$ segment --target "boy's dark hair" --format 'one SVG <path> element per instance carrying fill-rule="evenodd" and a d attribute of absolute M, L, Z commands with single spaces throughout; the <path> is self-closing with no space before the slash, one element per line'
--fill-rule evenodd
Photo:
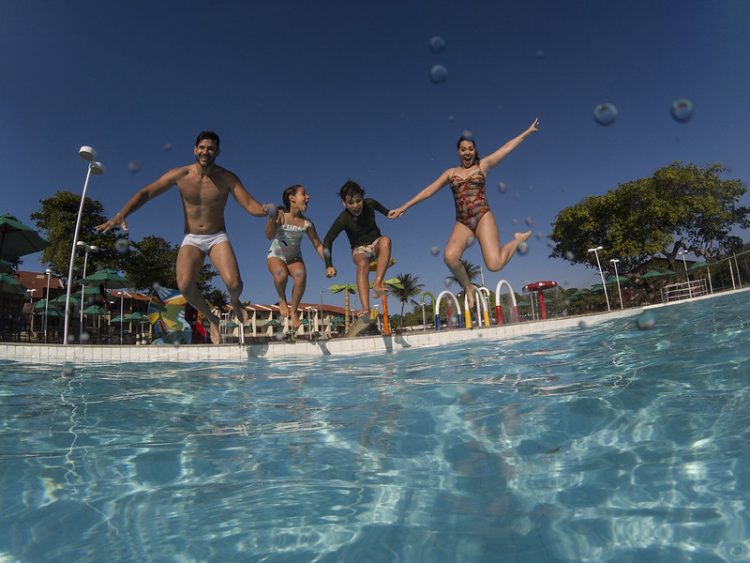
<path fill-rule="evenodd" d="M 218 134 L 212 131 L 203 131 L 198 134 L 196 139 L 195 146 L 197 147 L 202 140 L 206 139 L 215 141 L 217 148 L 220 148 L 220 140 Z"/>
<path fill-rule="evenodd" d="M 340 190 L 339 194 L 342 201 L 346 201 L 347 198 L 358 195 L 364 197 L 365 190 L 357 183 L 351 180 L 347 180 L 343 185 Z"/>
<path fill-rule="evenodd" d="M 475 156 L 474 163 L 480 162 L 480 157 L 479 153 L 477 149 L 475 140 L 471 137 L 464 136 L 462 135 L 458 140 L 456 144 L 457 151 L 459 149 L 462 142 L 465 141 L 472 143 L 475 150 Z"/>
<path fill-rule="evenodd" d="M 295 184 L 288 187 L 284 190 L 282 194 L 282 198 L 283 206 L 286 211 L 289 211 L 290 207 L 290 197 L 296 193 L 297 189 L 303 187 L 301 184 Z"/>

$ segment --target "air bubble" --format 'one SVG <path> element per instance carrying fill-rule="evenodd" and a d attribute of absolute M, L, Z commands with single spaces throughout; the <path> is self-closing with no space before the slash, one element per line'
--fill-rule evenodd
<path fill-rule="evenodd" d="M 541 60 L 545 58 L 546 54 L 543 50 L 539 49 L 540 50 L 537 50 L 535 55 L 536 59 Z"/>
<path fill-rule="evenodd" d="M 128 165 L 128 170 L 131 174 L 135 174 L 141 170 L 141 166 L 139 162 L 137 161 L 131 161 Z"/>
<path fill-rule="evenodd" d="M 445 47 L 445 40 L 440 36 L 435 36 L 430 39 L 429 43 L 430 51 L 434 54 L 438 54 L 444 51 Z"/>
<path fill-rule="evenodd" d="M 537 232 L 536 235 L 537 240 L 542 240 L 543 236 L 544 236 L 542 232 Z"/>
<path fill-rule="evenodd" d="M 442 65 L 434 65 L 430 70 L 430 78 L 432 82 L 436 84 L 440 84 L 444 83 L 447 79 L 448 73 L 447 69 Z"/>
<path fill-rule="evenodd" d="M 453 283 L 453 279 L 451 277 L 448 277 L 444 278 L 444 286 L 447 288 L 451 287 Z"/>
<path fill-rule="evenodd" d="M 636 320 L 636 325 L 639 330 L 648 330 L 654 328 L 655 324 L 655 319 L 654 315 L 650 312 L 643 312 Z"/>
<path fill-rule="evenodd" d="M 164 144 L 163 149 L 165 151 L 171 151 L 173 148 L 173 144 L 170 142 L 168 142 Z"/>
<path fill-rule="evenodd" d="M 612 103 L 601 103 L 594 108 L 593 115 L 594 118 L 597 123 L 603 126 L 608 126 L 615 122 L 618 115 L 618 110 Z"/>
<path fill-rule="evenodd" d="M 453 115 L 449 115 L 448 117 L 448 121 L 451 122 L 453 122 L 455 120 L 455 116 Z"/>
<path fill-rule="evenodd" d="M 506 193 L 507 191 L 507 185 L 502 181 L 498 183 L 498 190 L 502 193 Z"/>
<path fill-rule="evenodd" d="M 523 256 L 527 254 L 529 250 L 529 245 L 525 242 L 520 242 L 518 246 L 517 247 L 517 251 L 519 255 Z"/>
<path fill-rule="evenodd" d="M 122 238 L 118 238 L 115 243 L 115 249 L 117 253 L 121 254 L 125 254 L 129 249 L 129 243 L 128 239 Z"/>
<path fill-rule="evenodd" d="M 527 217 L 525 220 L 525 222 L 529 227 L 533 227 L 534 223 L 532 218 L 531 217 Z"/>
<path fill-rule="evenodd" d="M 691 101 L 682 97 L 681 99 L 674 100 L 671 106 L 671 115 L 677 122 L 684 123 L 691 119 L 693 112 L 693 105 Z"/>
<path fill-rule="evenodd" d="M 470 130 L 464 130 L 462 133 L 462 137 L 464 137 L 466 139 L 473 140 L 474 135 L 472 131 Z"/>
<path fill-rule="evenodd" d="M 440 248 L 437 246 L 433 246 L 430 251 L 433 256 L 437 256 L 440 252 Z"/>

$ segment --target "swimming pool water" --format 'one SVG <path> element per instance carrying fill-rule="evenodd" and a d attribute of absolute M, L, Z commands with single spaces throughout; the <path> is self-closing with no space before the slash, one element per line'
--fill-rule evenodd
<path fill-rule="evenodd" d="M 70 372 L 59 366 L 0 365 L 0 561 L 260 561 L 269 562 L 616 561 L 737 561 L 750 559 L 750 454 L 750 292 L 650 311 L 654 328 L 640 331 L 633 318 L 513 341 L 490 341 L 478 337 L 472 344 L 351 358 L 334 357 L 280 361 L 253 360 L 245 364 L 130 364 L 82 367 Z"/>

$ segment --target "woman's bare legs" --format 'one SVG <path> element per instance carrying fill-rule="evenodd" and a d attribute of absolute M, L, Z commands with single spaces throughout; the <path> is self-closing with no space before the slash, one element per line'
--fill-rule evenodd
<path fill-rule="evenodd" d="M 461 260 L 464 252 L 469 243 L 470 239 L 474 236 L 472 231 L 464 225 L 456 222 L 444 250 L 444 261 L 467 295 L 470 309 L 474 307 L 474 294 L 475 286 L 471 283 L 467 272 Z"/>
<path fill-rule="evenodd" d="M 520 233 L 515 233 L 514 239 L 501 246 L 499 240 L 499 234 L 497 225 L 492 212 L 488 212 L 482 218 L 477 226 L 475 233 L 476 238 L 480 246 L 485 264 L 489 270 L 495 272 L 500 270 L 508 263 L 515 253 L 520 243 L 525 242 L 531 234 L 531 230 Z"/>

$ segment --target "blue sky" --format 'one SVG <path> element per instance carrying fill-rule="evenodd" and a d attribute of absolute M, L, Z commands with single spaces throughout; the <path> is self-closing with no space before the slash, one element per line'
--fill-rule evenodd
<path fill-rule="evenodd" d="M 455 141 L 465 130 L 474 133 L 480 154 L 493 151 L 539 116 L 543 127 L 488 176 L 488 195 L 504 242 L 530 221 L 534 230 L 527 255 L 517 256 L 501 273 L 484 273 L 490 288 L 505 277 L 518 292 L 525 282 L 552 279 L 568 287 L 586 287 L 596 282 L 595 270 L 549 258 L 546 236 L 558 211 L 590 195 L 598 195 L 677 160 L 699 164 L 720 162 L 731 168 L 730 176 L 748 182 L 750 45 L 745 38 L 750 6 L 747 2 L 560 1 L 522 2 L 431 1 L 397 2 L 247 2 L 224 0 L 157 2 L 0 0 L 0 66 L 4 80 L 0 92 L 4 209 L 27 222 L 41 200 L 64 188 L 80 194 L 86 169 L 76 152 L 80 145 L 93 145 L 109 171 L 91 182 L 88 195 L 102 202 L 110 216 L 138 189 L 171 167 L 191 163 L 195 135 L 204 128 L 217 131 L 223 140 L 219 163 L 237 173 L 250 193 L 262 202 L 279 201 L 283 187 L 302 182 L 313 197 L 308 214 L 322 236 L 341 209 L 336 191 L 351 177 L 388 208 L 398 206 L 456 162 Z M 448 269 L 430 249 L 444 246 L 455 215 L 449 187 L 396 221 L 380 220 L 381 230 L 392 237 L 397 264 L 388 273 L 412 272 L 432 292 L 441 292 Z M 231 200 L 225 216 L 245 282 L 244 300 L 275 303 L 276 297 L 265 263 L 264 221 L 248 216 Z M 182 239 L 182 213 L 175 188 L 128 218 L 133 239 L 155 234 L 177 243 Z M 307 242 L 303 247 L 309 277 L 305 301 L 319 302 L 320 291 L 332 283 L 354 282 L 354 270 L 343 234 L 333 248 L 339 277 L 327 280 L 323 265 Z M 606 128 L 593 121 L 592 110 L 601 102 L 614 103 L 620 115 Z M 681 124 L 670 116 L 670 104 L 683 97 L 695 104 L 691 120 Z M 447 81 L 435 85 L 429 70 L 439 63 L 447 68 Z M 445 50 L 436 54 L 429 49 L 434 36 L 444 38 Z M 36 255 L 25 259 L 21 269 L 42 268 Z M 469 248 L 464 257 L 481 264 L 479 248 Z M 341 296 L 324 295 L 325 302 L 340 303 Z M 130 162 L 140 163 L 138 172 L 128 171 Z"/>

